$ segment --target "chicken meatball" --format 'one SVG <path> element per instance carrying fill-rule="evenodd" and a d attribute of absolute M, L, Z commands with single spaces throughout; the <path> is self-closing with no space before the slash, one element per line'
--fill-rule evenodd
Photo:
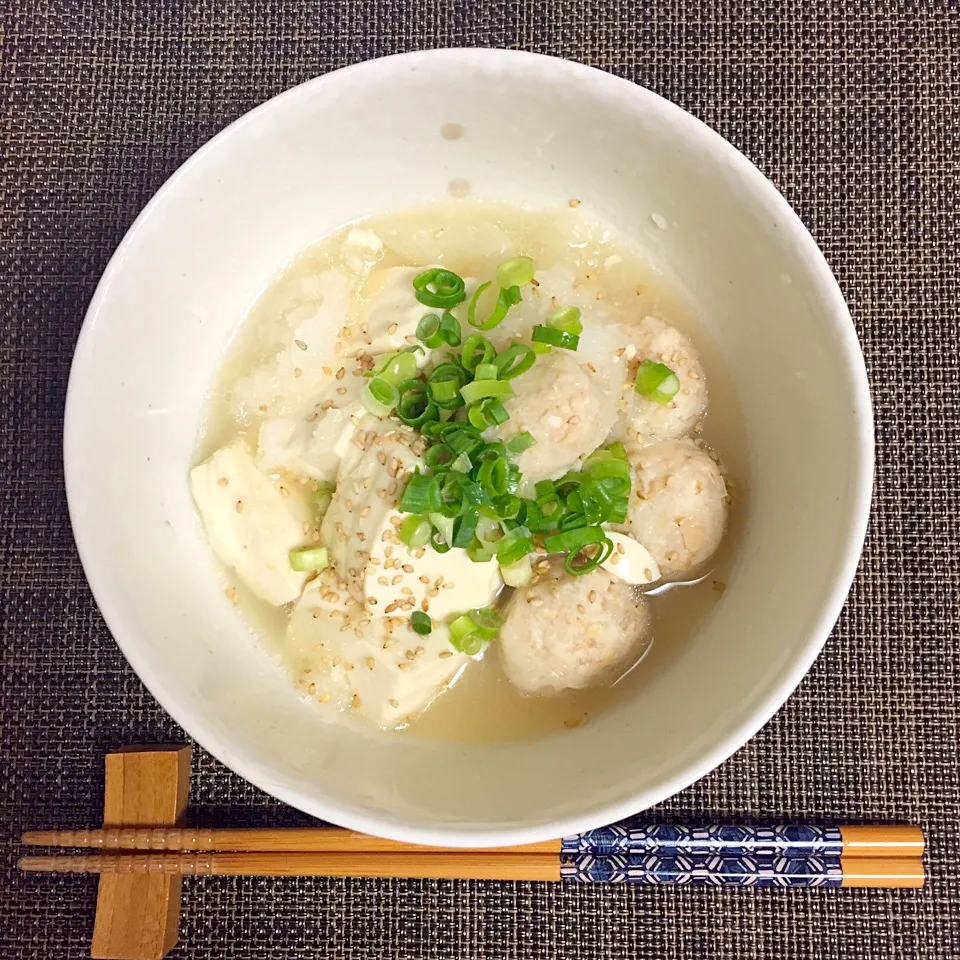
<path fill-rule="evenodd" d="M 501 660 L 507 677 L 519 690 L 529 694 L 545 694 L 600 685 L 613 680 L 639 658 L 649 641 L 651 617 L 645 601 L 634 593 L 630 586 L 600 568 L 579 577 L 567 574 L 561 562 L 554 562 L 546 574 L 528 586 L 518 589 L 508 603 L 498 643 Z"/>
<path fill-rule="evenodd" d="M 550 354 L 540 357 L 530 370 L 511 381 L 515 393 L 503 402 L 510 418 L 494 431 L 497 438 L 506 441 L 526 430 L 537 440 L 535 444 L 517 456 L 515 461 L 528 484 L 559 477 L 600 446 L 616 421 L 616 403 L 605 388 L 602 377 L 581 366 L 570 351 L 556 347 Z"/>
<path fill-rule="evenodd" d="M 659 440 L 671 440 L 690 434 L 704 414 L 707 403 L 706 383 L 696 350 L 687 336 L 658 318 L 648 316 L 642 320 L 633 336 L 632 349 L 628 349 L 628 355 L 633 354 L 627 366 L 627 379 L 623 386 L 617 433 L 624 441 L 644 444 Z M 679 380 L 679 391 L 666 405 L 639 395 L 634 388 L 638 368 L 644 360 L 662 363 L 671 369 Z"/>
<path fill-rule="evenodd" d="M 628 518 L 630 532 L 654 557 L 664 577 L 679 577 L 694 571 L 710 558 L 719 546 L 725 530 L 728 506 L 728 495 L 720 468 L 711 456 L 689 438 L 651 444 L 633 453 L 634 479 Z"/>

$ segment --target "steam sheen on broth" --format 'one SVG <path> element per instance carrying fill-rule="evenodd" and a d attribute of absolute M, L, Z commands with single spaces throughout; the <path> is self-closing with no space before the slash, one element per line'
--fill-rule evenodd
<path fill-rule="evenodd" d="M 458 202 L 372 220 L 348 228 L 307 250 L 268 287 L 243 324 L 215 380 L 191 484 L 211 547 L 227 569 L 227 594 L 303 695 L 328 719 L 399 729 L 406 735 L 467 741 L 515 739 L 573 728 L 624 697 L 642 696 L 644 684 L 692 637 L 721 597 L 736 537 L 743 450 L 740 417 L 714 343 L 677 283 L 628 242 L 574 210 L 543 212 Z M 512 380 L 513 396 L 503 400 L 510 418 L 484 437 L 508 439 L 525 429 L 540 436 L 539 442 L 511 458 L 524 472 L 520 495 L 534 497 L 532 481 L 575 471 L 593 450 L 621 440 L 630 462 L 632 482 L 627 520 L 607 527 L 623 562 L 578 578 L 534 555 L 534 584 L 503 588 L 496 560 L 473 564 L 460 549 L 436 555 L 429 546 L 412 555 L 393 536 L 401 519 L 393 509 L 410 472 L 424 458 L 424 438 L 390 418 L 379 420 L 359 405 L 372 368 L 411 343 L 417 316 L 441 312 L 418 303 L 409 278 L 434 265 L 465 278 L 467 301 L 453 308 L 465 338 L 479 332 L 501 352 L 514 342 L 530 344 L 530 330 L 561 307 L 579 307 L 583 329 L 577 349 L 538 354 L 533 368 Z M 468 303 L 478 282 L 494 279 L 499 264 L 520 254 L 534 259 L 536 278 L 498 327 L 477 332 L 466 321 Z M 492 603 L 507 614 L 500 635 L 472 657 L 456 649 L 447 627 L 460 613 Z M 648 356 L 676 373 L 680 388 L 669 402 L 656 404 L 633 391 L 636 370 Z M 655 558 L 665 577 L 635 586 L 620 579 L 630 563 L 623 546 Z M 327 547 L 333 565 L 316 576 L 289 569 L 288 550 Z M 409 628 L 410 613 L 425 606 L 435 629 L 425 638 Z M 420 353 L 428 371 L 456 348 Z M 319 514 L 330 499 L 323 489 L 337 485 L 326 519 Z"/>

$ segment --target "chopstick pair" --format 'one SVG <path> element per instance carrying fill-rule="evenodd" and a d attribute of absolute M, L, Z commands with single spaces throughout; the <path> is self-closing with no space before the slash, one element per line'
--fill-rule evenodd
<path fill-rule="evenodd" d="M 23 835 L 23 844 L 138 852 L 80 856 L 58 855 L 21 858 L 18 866 L 26 871 L 144 874 L 310 876 L 429 879 L 455 879 L 775 886 L 920 887 L 924 881 L 922 830 L 911 826 L 666 825 L 617 825 L 571 837 L 529 845 L 478 850 L 427 847 L 390 841 L 336 828 L 199 830 L 128 828 L 99 830 L 30 832 Z"/>

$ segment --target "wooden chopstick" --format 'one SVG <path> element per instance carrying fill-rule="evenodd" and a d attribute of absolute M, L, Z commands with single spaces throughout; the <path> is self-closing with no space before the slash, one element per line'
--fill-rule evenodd
<path fill-rule="evenodd" d="M 926 876 L 919 858 L 875 859 L 858 857 L 812 858 L 755 857 L 750 859 L 707 856 L 699 858 L 640 855 L 605 858 L 588 854 L 560 856 L 548 853 L 500 853 L 457 851 L 443 853 L 403 852 L 352 853 L 300 852 L 232 852 L 64 855 L 21 858 L 17 866 L 23 871 L 116 874 L 299 876 L 465 880 L 667 883 L 707 883 L 715 885 L 875 887 L 921 887 Z"/>
<path fill-rule="evenodd" d="M 911 825 L 845 825 L 838 828 L 795 828 L 764 825 L 743 826 L 719 825 L 686 826 L 671 838 L 672 825 L 657 825 L 600 829 L 572 837 L 524 845 L 487 848 L 485 853 L 597 853 L 601 854 L 682 852 L 744 855 L 755 851 L 793 856 L 828 854 L 875 859 L 913 858 L 922 856 L 926 845 L 922 829 Z M 380 853 L 401 852 L 452 852 L 459 848 L 433 847 L 388 840 L 338 828 L 263 828 L 217 829 L 118 828 L 110 829 L 62 831 L 31 831 L 22 835 L 24 845 L 111 850 L 172 851 Z"/>
<path fill-rule="evenodd" d="M 435 847 L 389 840 L 344 829 L 332 828 L 228 828 L 211 829 L 123 828 L 64 831 L 32 831 L 24 833 L 21 838 L 24 845 L 113 850 L 170 851 L 279 852 L 374 853 L 407 852 L 455 852 L 461 848 Z M 487 848 L 484 852 L 506 854 L 539 853 L 560 854 L 562 841 L 558 839 L 525 845 Z"/>

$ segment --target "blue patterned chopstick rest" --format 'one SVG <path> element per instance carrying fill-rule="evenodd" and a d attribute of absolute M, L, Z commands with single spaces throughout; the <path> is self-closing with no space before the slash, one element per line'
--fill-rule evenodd
<path fill-rule="evenodd" d="M 598 855 L 629 853 L 712 853 L 727 856 L 761 853 L 801 856 L 825 854 L 839 856 L 844 849 L 839 828 L 804 825 L 757 825 L 715 824 L 693 825 L 655 824 L 631 826 L 617 824 L 562 839 L 562 853 L 591 853 Z"/>
<path fill-rule="evenodd" d="M 573 882 L 587 882 L 772 887 L 841 887 L 843 876 L 839 858 L 835 856 L 790 857 L 773 855 L 750 855 L 722 857 L 714 854 L 646 854 L 599 856 L 592 854 L 561 854 L 561 880 Z"/>

